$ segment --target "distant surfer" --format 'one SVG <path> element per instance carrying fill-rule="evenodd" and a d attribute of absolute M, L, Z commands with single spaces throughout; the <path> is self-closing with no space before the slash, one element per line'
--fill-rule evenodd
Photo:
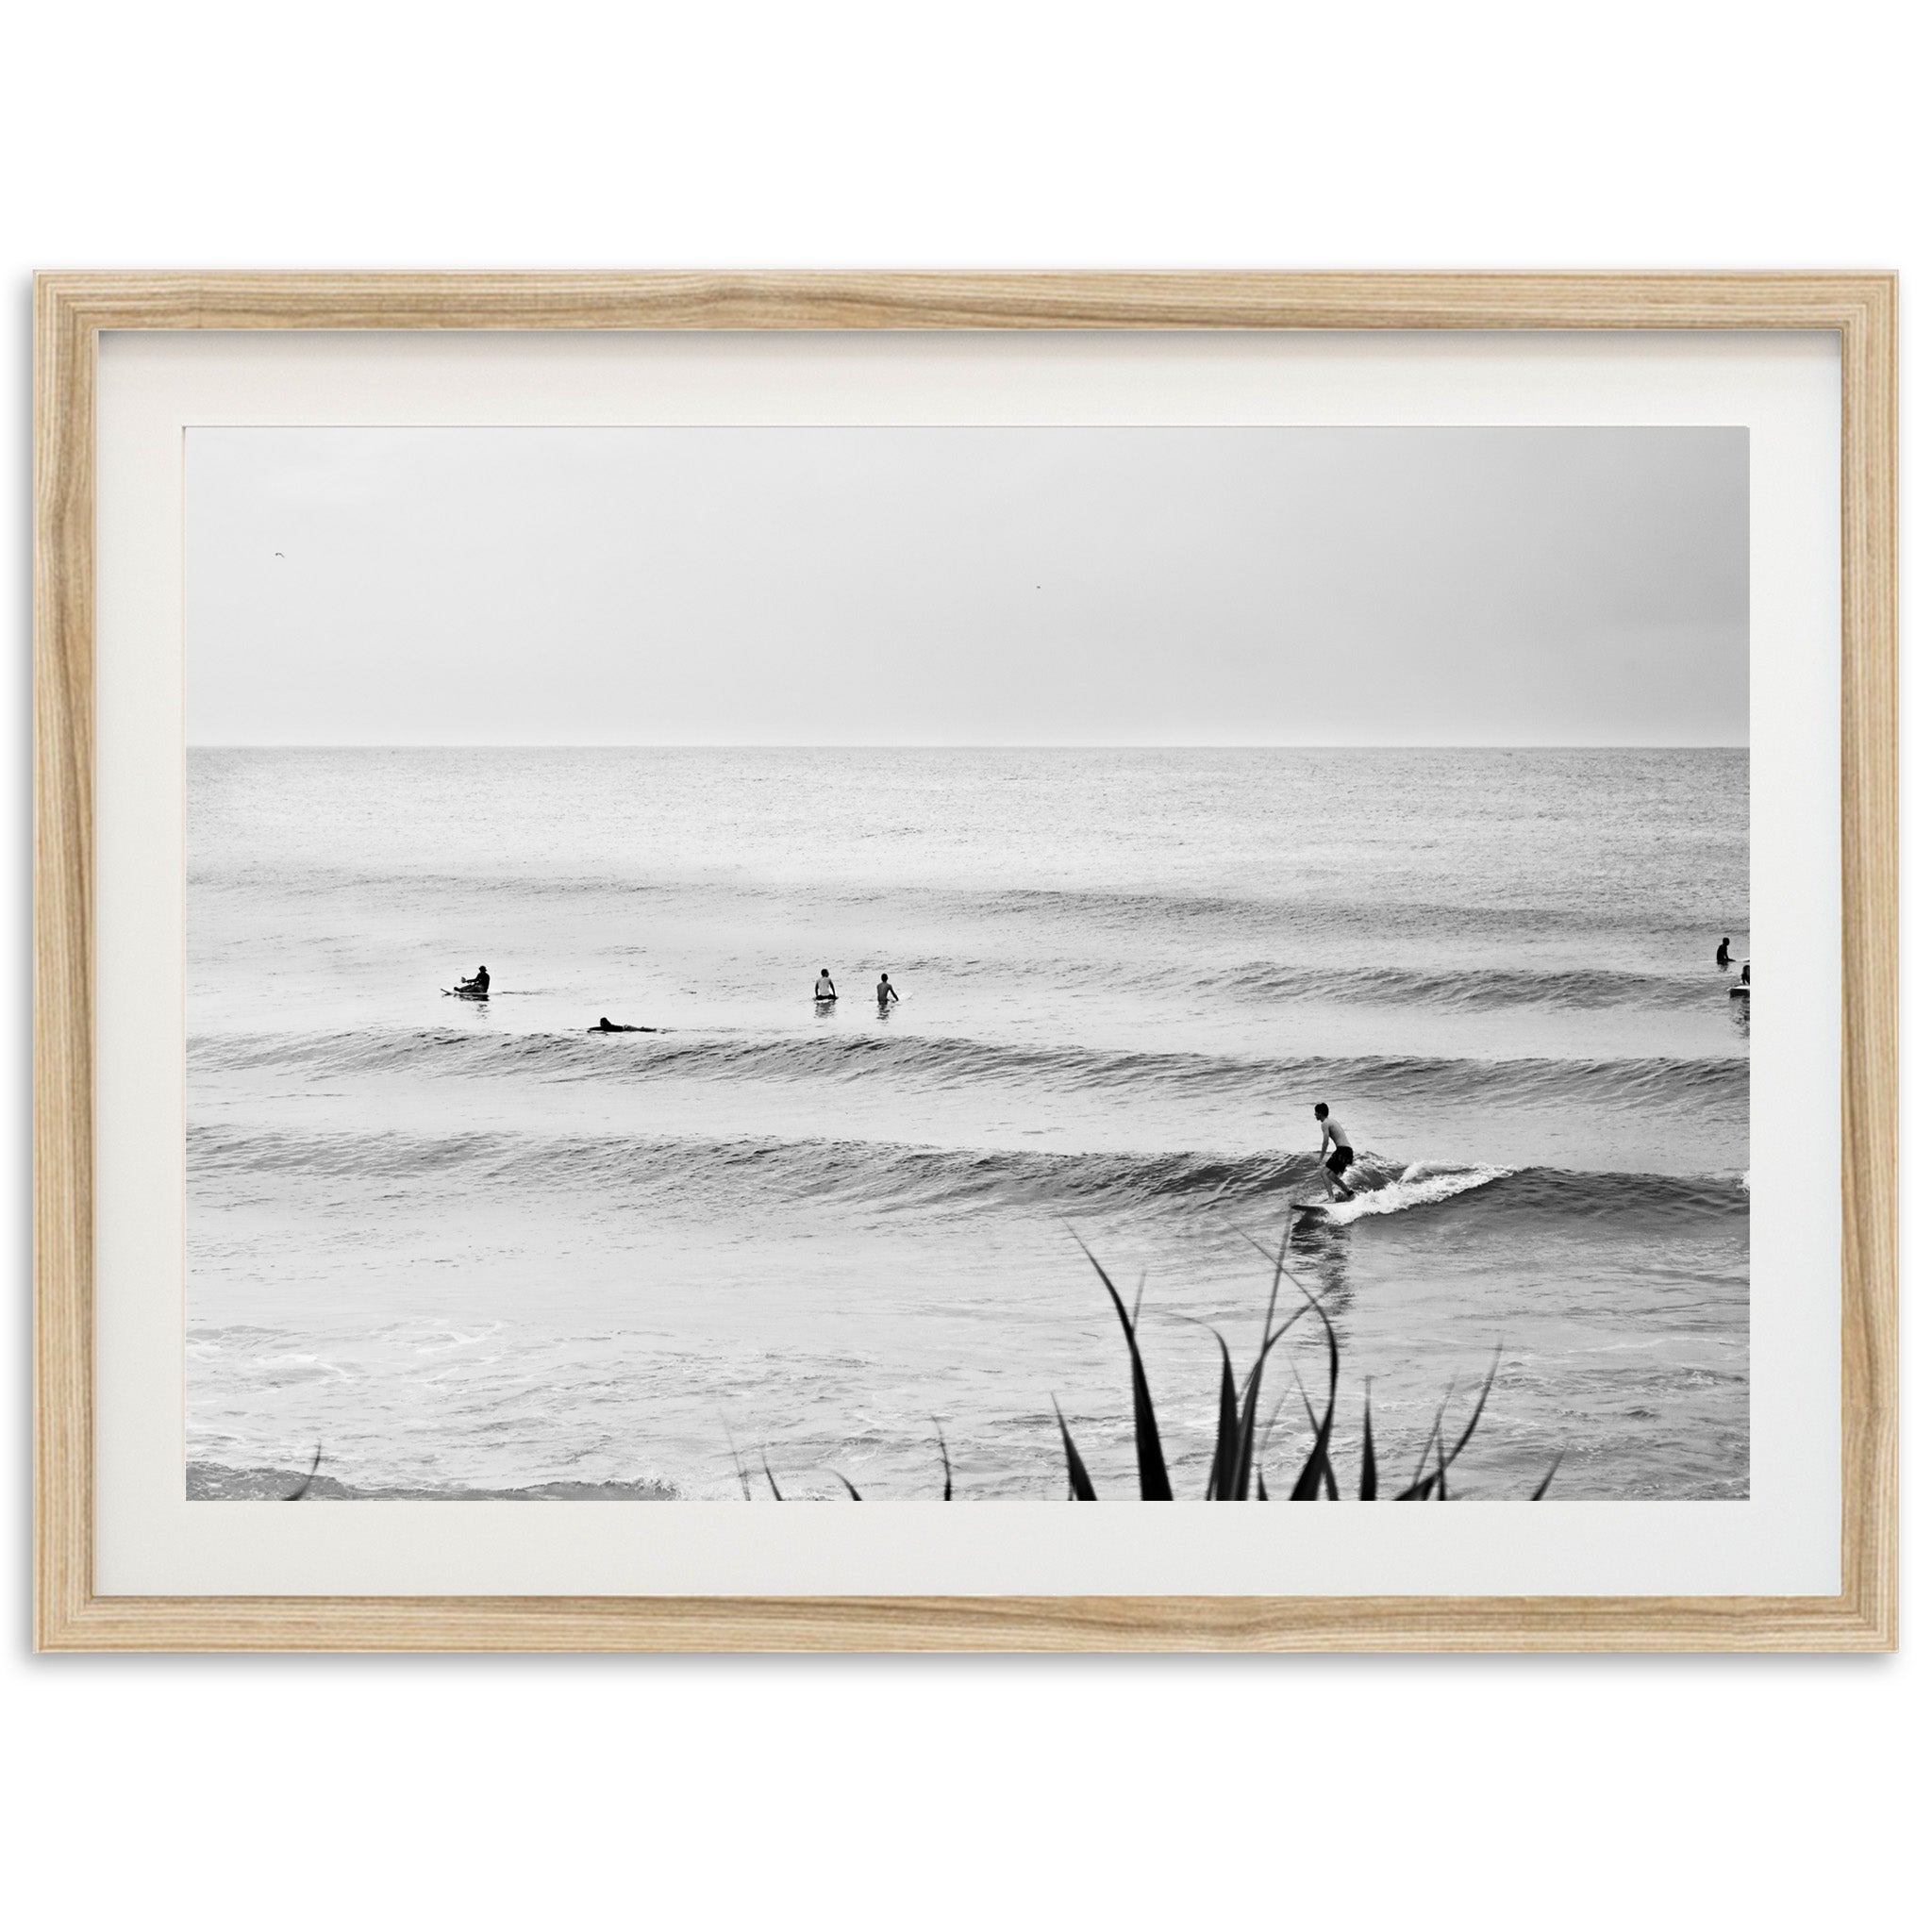
<path fill-rule="evenodd" d="M 818 1003 L 828 1003 L 836 1001 L 838 997 L 835 985 L 829 973 L 829 967 L 822 968 L 822 970 L 815 986 L 814 998 Z"/>
<path fill-rule="evenodd" d="M 1322 1130 L 1321 1153 L 1326 1156 L 1322 1167 L 1323 1181 L 1330 1201 L 1355 1199 L 1355 1191 L 1346 1186 L 1343 1177 L 1356 1159 L 1346 1128 L 1332 1116 L 1326 1103 L 1316 1103 L 1314 1112 Z"/>
<path fill-rule="evenodd" d="M 655 1027 L 612 1023 L 608 1017 L 600 1017 L 599 1023 L 586 1030 L 591 1033 L 655 1033 L 660 1030 Z"/>
<path fill-rule="evenodd" d="M 491 978 L 488 967 L 480 964 L 474 978 L 459 981 L 455 991 L 458 995 L 480 999 L 488 996 Z"/>
<path fill-rule="evenodd" d="M 1731 963 L 1730 941 L 1726 935 L 1720 942 L 1716 955 L 1716 964 L 1721 969 L 1727 969 Z"/>
<path fill-rule="evenodd" d="M 1740 984 L 1747 987 L 1751 984 L 1751 975 L 1750 963 L 1748 959 L 1742 963 Z"/>
<path fill-rule="evenodd" d="M 882 972 L 876 991 L 878 1010 L 882 1013 L 886 1012 L 890 1004 L 897 1002 L 900 997 L 891 986 L 888 974 Z"/>

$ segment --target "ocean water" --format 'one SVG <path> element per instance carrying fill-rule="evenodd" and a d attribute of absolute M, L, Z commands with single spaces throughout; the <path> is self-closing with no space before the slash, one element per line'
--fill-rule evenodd
<path fill-rule="evenodd" d="M 191 1494 L 267 1491 L 323 1447 L 323 1474 L 352 1492 L 739 1495 L 734 1453 L 796 1496 L 937 1497 L 942 1426 L 961 1499 L 1062 1495 L 1058 1400 L 1103 1493 L 1132 1494 L 1131 1398 L 1121 1332 L 1079 1241 L 1142 1303 L 1141 1342 L 1181 1495 L 1205 1485 L 1222 1329 L 1240 1361 L 1251 1355 L 1291 1204 L 1317 1198 L 1315 1100 L 1334 1108 L 1362 1158 L 1363 1197 L 1328 1221 L 1297 1223 L 1287 1262 L 1331 1314 L 1343 1354 L 1338 1466 L 1354 1470 L 1367 1380 L 1385 1469 L 1420 1455 L 1442 1401 L 1458 1419 L 1499 1350 L 1495 1390 L 1457 1471 L 1462 1494 L 1526 1496 L 1560 1450 L 1556 1496 L 1728 1497 L 1748 1494 L 1749 1016 L 1712 960 L 1720 934 L 1748 957 L 1748 755 L 1736 751 L 438 750 L 192 751 L 189 792 L 189 1447 Z M 1293 1369 L 1320 1406 L 1325 1359 L 1307 1320 L 1276 1354 L 1266 1469 L 1284 1491 L 1310 1439 Z M 493 976 L 487 1005 L 441 994 L 482 962 Z M 842 995 L 828 1010 L 809 997 L 823 965 Z M 871 990 L 885 970 L 902 999 L 882 1016 Z M 594 1035 L 599 1017 L 659 1031 Z"/>

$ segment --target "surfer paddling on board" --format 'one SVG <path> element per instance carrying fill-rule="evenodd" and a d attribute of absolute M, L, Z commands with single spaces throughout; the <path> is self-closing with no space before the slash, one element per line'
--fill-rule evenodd
<path fill-rule="evenodd" d="M 607 1017 L 600 1017 L 599 1023 L 586 1030 L 591 1033 L 657 1033 L 659 1028 L 613 1023 Z"/>
<path fill-rule="evenodd" d="M 1355 1199 L 1355 1191 L 1346 1186 L 1343 1176 L 1354 1161 L 1355 1156 L 1346 1128 L 1332 1116 L 1326 1103 L 1316 1103 L 1314 1111 L 1322 1131 L 1321 1153 L 1327 1155 L 1322 1165 L 1322 1177 L 1330 1201 Z"/>
<path fill-rule="evenodd" d="M 814 1000 L 820 1003 L 827 1003 L 836 1001 L 838 997 L 835 985 L 829 973 L 829 967 L 822 968 L 822 970 L 815 986 Z"/>
<path fill-rule="evenodd" d="M 900 997 L 891 986 L 888 974 L 882 972 L 877 988 L 877 1005 L 881 1015 L 887 1011 L 890 1004 L 897 1002 Z"/>

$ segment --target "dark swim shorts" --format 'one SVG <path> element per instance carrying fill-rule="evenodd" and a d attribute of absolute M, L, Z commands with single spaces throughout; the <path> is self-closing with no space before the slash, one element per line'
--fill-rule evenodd
<path fill-rule="evenodd" d="M 1337 1147 L 1324 1164 L 1328 1172 L 1339 1176 L 1353 1163 L 1355 1158 L 1352 1148 L 1344 1147 Z"/>

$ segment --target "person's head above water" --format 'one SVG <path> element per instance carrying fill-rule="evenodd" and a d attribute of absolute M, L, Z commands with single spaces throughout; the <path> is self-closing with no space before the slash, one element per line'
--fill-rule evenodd
<path fill-rule="evenodd" d="M 822 967 L 821 973 L 823 977 L 829 977 L 829 966 Z"/>
<path fill-rule="evenodd" d="M 1325 1103 L 1316 1103 L 1314 1107 L 1314 1114 L 1319 1119 L 1326 1119 L 1330 1110 Z"/>
<path fill-rule="evenodd" d="M 881 983 L 886 983 L 889 978 L 889 974 L 882 972 L 880 977 Z"/>

